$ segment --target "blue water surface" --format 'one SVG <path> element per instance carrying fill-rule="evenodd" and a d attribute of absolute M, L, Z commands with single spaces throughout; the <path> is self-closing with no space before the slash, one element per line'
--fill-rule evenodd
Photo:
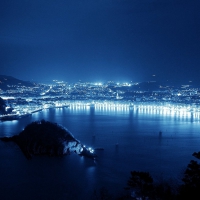
<path fill-rule="evenodd" d="M 192 158 L 193 151 L 200 151 L 200 120 L 191 114 L 185 115 L 156 112 L 147 112 L 143 110 L 133 109 L 96 109 L 92 107 L 83 108 L 66 108 L 48 109 L 17 121 L 8 121 L 0 123 L 0 137 L 18 134 L 30 122 L 43 119 L 60 124 L 67 128 L 81 143 L 94 148 L 104 148 L 104 150 L 97 151 L 98 156 L 96 161 L 73 154 L 62 157 L 34 156 L 30 161 L 26 159 L 18 147 L 13 143 L 5 143 L 0 140 L 0 199 L 66 199 L 91 199 L 95 190 L 99 191 L 100 187 L 105 187 L 114 196 L 119 196 L 123 193 L 123 189 L 126 185 L 131 170 L 149 171 L 156 181 L 167 180 L 180 181 L 184 171 L 187 165 Z"/>

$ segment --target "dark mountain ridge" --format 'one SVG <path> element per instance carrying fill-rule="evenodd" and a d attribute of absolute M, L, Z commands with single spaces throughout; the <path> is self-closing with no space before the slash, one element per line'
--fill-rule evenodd
<path fill-rule="evenodd" d="M 0 89 L 3 90 L 12 89 L 10 88 L 18 86 L 23 87 L 21 86 L 30 87 L 34 87 L 34 83 L 27 81 L 20 80 L 11 76 L 1 75 L 0 76 Z"/>

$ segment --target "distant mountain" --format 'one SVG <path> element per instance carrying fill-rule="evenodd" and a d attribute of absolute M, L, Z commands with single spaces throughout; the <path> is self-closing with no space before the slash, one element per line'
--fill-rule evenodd
<path fill-rule="evenodd" d="M 2 75 L 0 75 L 0 89 L 3 90 L 11 89 L 13 87 L 20 86 L 33 87 L 34 85 L 35 84 L 28 81 L 23 81 L 10 76 Z"/>
<path fill-rule="evenodd" d="M 183 88 L 185 86 L 190 87 L 188 88 L 195 87 L 197 86 L 195 84 L 191 82 L 192 83 L 187 83 L 187 82 L 182 84 L 182 85 L 180 84 L 168 81 L 147 81 L 145 82 L 141 82 L 135 85 L 132 85 L 131 90 L 134 91 L 145 91 L 149 92 L 156 91 L 161 91 L 168 90 L 172 88 L 174 89 L 177 88 L 177 89 L 179 88 Z"/>
<path fill-rule="evenodd" d="M 149 92 L 161 90 L 165 90 L 169 88 L 169 87 L 173 87 L 174 86 L 170 84 L 168 85 L 165 83 L 158 82 L 154 81 L 150 81 L 146 82 L 142 82 L 137 84 L 138 85 L 133 85 L 132 88 L 133 91 L 137 90 L 138 91 L 149 91 Z"/>

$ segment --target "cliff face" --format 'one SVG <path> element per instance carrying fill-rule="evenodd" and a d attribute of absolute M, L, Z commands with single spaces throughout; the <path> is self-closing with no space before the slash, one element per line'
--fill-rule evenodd
<path fill-rule="evenodd" d="M 93 157 L 93 153 L 92 153 L 87 149 L 77 140 L 73 137 L 71 133 L 69 133 L 66 129 L 59 125 L 47 121 L 41 120 L 43 121 L 33 122 L 25 127 L 26 128 L 18 135 L 8 138 L 1 138 L 1 140 L 6 141 L 12 141 L 16 143 L 20 148 L 24 154 L 27 158 L 31 158 L 31 155 L 43 155 L 60 156 L 74 152 L 80 155 L 84 155 L 88 156 Z"/>

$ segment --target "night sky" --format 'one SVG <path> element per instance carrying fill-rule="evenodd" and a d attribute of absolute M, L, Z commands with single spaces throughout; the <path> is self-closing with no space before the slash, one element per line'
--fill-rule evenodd
<path fill-rule="evenodd" d="M 0 74 L 6 75 L 10 75 L 23 80 L 31 80 L 41 82 L 46 82 L 54 79 L 63 80 L 69 82 L 75 82 L 79 80 L 86 81 L 105 81 L 109 80 L 118 81 L 125 81 L 164 80 L 169 80 L 182 82 L 195 81 L 200 83 L 200 0 L 57 0 L 0 0 Z"/>

